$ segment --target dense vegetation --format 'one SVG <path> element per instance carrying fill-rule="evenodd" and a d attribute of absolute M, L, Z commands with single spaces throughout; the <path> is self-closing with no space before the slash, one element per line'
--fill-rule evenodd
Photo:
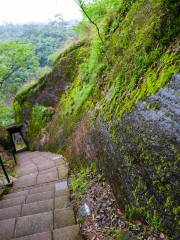
<path fill-rule="evenodd" d="M 0 41 L 8 41 L 16 40 L 22 43 L 27 43 L 32 44 L 36 54 L 38 56 L 39 62 L 41 67 L 48 65 L 52 63 L 50 57 L 56 50 L 63 47 L 65 42 L 68 40 L 72 39 L 75 37 L 75 33 L 72 28 L 72 26 L 76 23 L 74 22 L 65 22 L 57 17 L 56 18 L 56 19 L 46 24 L 32 24 L 16 25 L 10 24 L 0 25 Z"/>
<path fill-rule="evenodd" d="M 50 22 L 46 24 L 34 24 L 16 25 L 10 24 L 0 25 L 0 97 L 0 126 L 3 126 L 14 121 L 13 118 L 13 111 L 11 107 L 12 100 L 19 89 L 26 83 L 32 82 L 33 79 L 37 79 L 42 76 L 49 71 L 51 66 L 53 62 L 56 58 L 59 50 L 64 46 L 65 42 L 70 41 L 75 38 L 76 35 L 72 28 L 75 22 L 65 22 L 57 16 L 56 16 L 55 20 Z"/>

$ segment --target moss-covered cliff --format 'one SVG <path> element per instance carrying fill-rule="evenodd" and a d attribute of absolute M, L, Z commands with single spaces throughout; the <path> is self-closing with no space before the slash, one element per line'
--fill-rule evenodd
<path fill-rule="evenodd" d="M 179 35 L 178 2 L 165 0 L 128 0 L 116 3 L 116 8 L 110 8 L 100 23 L 101 35 L 103 39 L 103 44 L 95 32 L 81 42 L 75 44 L 59 56 L 51 73 L 41 79 L 32 87 L 17 95 L 14 104 L 17 122 L 24 122 L 27 127 L 27 134 L 31 148 L 47 149 L 68 155 L 72 167 L 80 165 L 82 161 L 90 162 L 96 161 L 98 166 L 103 169 L 114 190 L 117 199 L 122 202 L 129 217 L 143 217 L 156 228 L 166 232 L 170 239 L 178 239 L 178 216 L 179 212 L 178 191 L 179 186 L 178 177 L 180 152 L 179 147 L 179 93 L 180 89 L 178 76 L 179 68 Z"/>

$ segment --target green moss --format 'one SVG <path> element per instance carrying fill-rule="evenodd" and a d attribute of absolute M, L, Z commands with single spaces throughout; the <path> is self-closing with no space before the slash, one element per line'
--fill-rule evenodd
<path fill-rule="evenodd" d="M 144 218 L 144 209 L 139 207 L 133 206 L 126 206 L 125 212 L 128 219 L 134 220 L 135 219 L 140 219 Z"/>
<path fill-rule="evenodd" d="M 11 105 L 8 105 L 2 102 L 2 104 L 0 101 L 0 127 L 5 127 L 9 125 L 14 123 L 15 119 L 14 121 L 14 114 L 13 109 Z"/>
<path fill-rule="evenodd" d="M 72 177 L 70 184 L 71 187 L 74 193 L 76 193 L 77 198 L 82 198 L 85 194 L 86 190 L 91 186 L 91 184 L 88 179 L 89 174 L 95 171 L 96 168 L 94 164 L 90 165 L 92 166 L 87 166 L 83 165 L 76 171 Z"/>
<path fill-rule="evenodd" d="M 121 240 L 133 240 L 134 238 L 135 237 L 131 237 L 127 232 L 122 229 L 105 229 L 104 232 L 108 235 L 112 237 L 114 238 L 112 239 Z"/>
<path fill-rule="evenodd" d="M 51 119 L 53 114 L 53 110 L 52 108 L 48 108 L 44 106 L 40 105 L 35 105 L 32 110 L 32 112 L 31 121 L 28 128 L 28 134 L 29 138 L 34 140 L 38 137 L 41 132 L 40 130 L 42 130 Z"/>
<path fill-rule="evenodd" d="M 147 106 L 147 109 L 160 110 L 160 104 L 159 103 L 151 102 L 153 103 L 149 103 Z"/>
<path fill-rule="evenodd" d="M 17 123 L 22 123 L 23 122 L 23 118 L 22 107 L 18 101 L 14 101 L 13 107 L 14 109 L 15 115 L 15 119 Z"/>
<path fill-rule="evenodd" d="M 173 212 L 174 214 L 179 216 L 180 212 L 180 206 L 179 206 L 175 208 L 173 208 Z"/>

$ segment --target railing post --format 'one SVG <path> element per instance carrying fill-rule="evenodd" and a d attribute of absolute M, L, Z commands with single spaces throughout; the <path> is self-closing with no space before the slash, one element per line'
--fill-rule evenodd
<path fill-rule="evenodd" d="M 12 148 L 12 151 L 11 151 L 15 164 L 17 164 L 15 152 Z"/>
<path fill-rule="evenodd" d="M 10 182 L 10 180 L 7 173 L 2 160 L 1 155 L 0 158 L 0 164 L 1 166 L 5 176 L 8 182 L 9 184 Z"/>

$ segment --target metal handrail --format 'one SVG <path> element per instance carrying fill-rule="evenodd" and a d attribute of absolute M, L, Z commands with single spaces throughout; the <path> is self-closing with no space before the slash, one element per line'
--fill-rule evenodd
<path fill-rule="evenodd" d="M 5 168 L 3 161 L 0 155 L 0 164 L 1 166 L 5 176 L 8 182 L 9 184 L 10 182 L 10 180 Z"/>

